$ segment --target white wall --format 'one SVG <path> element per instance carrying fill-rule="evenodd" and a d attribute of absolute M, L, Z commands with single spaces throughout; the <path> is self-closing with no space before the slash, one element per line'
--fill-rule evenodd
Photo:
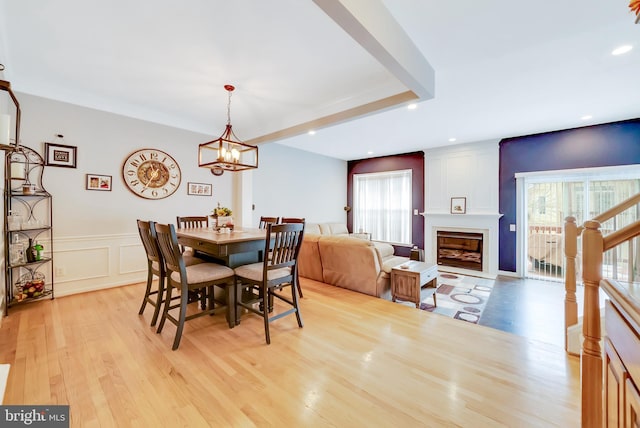
<path fill-rule="evenodd" d="M 253 171 L 254 184 L 253 201 L 255 208 L 253 215 L 253 225 L 257 226 L 260 216 L 289 217 L 304 217 L 307 222 L 317 223 L 322 222 L 337 222 L 346 223 L 346 213 L 343 209 L 347 199 L 347 162 L 319 155 L 278 144 L 260 145 L 258 170 Z"/>
<path fill-rule="evenodd" d="M 240 176 L 228 173 L 216 178 L 208 170 L 197 167 L 197 145 L 213 137 L 25 94 L 17 93 L 22 110 L 21 143 L 43 154 L 45 141 L 77 147 L 77 169 L 46 166 L 43 179 L 45 187 L 53 196 L 53 218 L 55 293 L 59 296 L 143 281 L 146 277 L 146 261 L 136 228 L 136 218 L 174 223 L 177 215 L 208 215 L 218 202 L 235 210 L 234 205 L 243 200 L 255 202 L 254 226 L 260 213 L 291 216 L 304 216 L 310 221 L 344 221 L 343 207 L 346 200 L 346 162 L 324 157 L 278 145 L 260 145 L 260 168 L 247 174 L 244 186 L 237 187 Z M 124 159 L 132 152 L 141 148 L 153 148 L 163 150 L 175 158 L 182 170 L 182 182 L 176 193 L 163 200 L 148 200 L 137 197 L 125 187 L 121 170 Z M 113 191 L 107 192 L 85 190 L 86 173 L 113 176 Z M 213 197 L 187 195 L 187 182 L 213 183 Z M 235 214 L 251 218 L 250 205 L 245 212 Z M 254 194 L 235 195 L 234 190 L 244 190 Z M 64 140 L 54 139 L 57 133 L 64 134 Z"/>

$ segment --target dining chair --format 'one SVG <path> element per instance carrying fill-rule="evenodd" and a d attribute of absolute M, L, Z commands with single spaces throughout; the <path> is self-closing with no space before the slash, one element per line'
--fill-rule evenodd
<path fill-rule="evenodd" d="M 305 218 L 283 217 L 281 219 L 281 223 L 285 224 L 288 223 L 300 223 L 304 225 L 305 223 Z M 298 291 L 300 298 L 303 298 L 303 294 L 301 288 L 298 271 L 296 269 L 295 283 L 296 281 L 296 287 Z"/>
<path fill-rule="evenodd" d="M 209 227 L 209 216 L 176 216 L 176 224 L 178 228 L 190 228 Z"/>
<path fill-rule="evenodd" d="M 162 330 L 167 319 L 171 321 L 177 328 L 172 349 L 176 350 L 179 346 L 185 322 L 206 315 L 212 315 L 225 309 L 230 329 L 235 325 L 234 284 L 234 272 L 231 268 L 219 264 L 206 262 L 188 266 L 184 262 L 183 255 L 179 247 L 174 225 L 156 223 L 151 226 L 155 228 L 159 248 L 165 261 L 167 293 L 163 312 L 158 329 L 159 334 Z M 187 315 L 188 291 L 198 290 L 208 299 L 208 307 L 198 312 Z M 219 287 L 225 293 L 225 300 L 215 297 L 215 287 Z M 178 290 L 180 297 L 178 303 L 172 305 L 172 295 L 174 290 Z M 180 309 L 177 318 L 171 313 L 172 309 Z"/>
<path fill-rule="evenodd" d="M 137 219 L 137 225 L 141 240 L 146 253 L 148 271 L 146 288 L 141 307 L 140 306 L 139 315 L 143 314 L 146 307 L 147 303 L 155 307 L 150 326 L 155 326 L 163 300 L 165 276 L 164 262 L 158 246 L 155 234 L 155 230 L 152 226 L 152 222 Z M 158 277 L 158 285 L 156 289 L 152 291 L 152 285 L 154 277 Z"/>
<path fill-rule="evenodd" d="M 261 216 L 259 223 L 259 229 L 265 229 L 268 223 L 269 224 L 270 223 L 275 224 L 279 222 L 279 217 L 269 217 Z"/>
<path fill-rule="evenodd" d="M 269 323 L 288 315 L 295 313 L 299 328 L 303 327 L 298 298 L 294 285 L 297 268 L 297 259 L 304 234 L 304 225 L 299 223 L 295 224 L 279 224 L 267 223 L 266 235 L 272 238 L 265 241 L 265 254 L 270 252 L 271 256 L 266 258 L 261 262 L 239 266 L 234 269 L 236 276 L 236 324 L 240 324 L 239 306 L 263 317 L 266 342 L 270 345 Z M 276 309 L 273 305 L 275 298 L 287 304 L 290 308 L 284 311 L 280 306 Z M 285 287 L 291 287 L 291 299 L 280 293 Z"/>
<path fill-rule="evenodd" d="M 139 311 L 139 315 L 143 314 L 146 307 L 147 303 L 151 305 L 155 308 L 150 325 L 155 327 L 164 299 L 166 273 L 164 261 L 158 244 L 153 221 L 146 221 L 138 219 L 137 222 L 138 231 L 146 254 L 147 260 L 148 271 L 146 288 L 142 304 Z M 188 266 L 204 262 L 201 259 L 187 255 L 182 257 L 186 265 Z M 154 276 L 158 278 L 158 287 L 154 290 L 152 289 Z"/>

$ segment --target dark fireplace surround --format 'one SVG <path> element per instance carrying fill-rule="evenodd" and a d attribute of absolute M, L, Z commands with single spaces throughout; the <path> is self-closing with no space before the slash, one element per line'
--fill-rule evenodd
<path fill-rule="evenodd" d="M 480 233 L 437 230 L 437 265 L 462 268 L 479 271 L 483 271 L 483 234 Z"/>

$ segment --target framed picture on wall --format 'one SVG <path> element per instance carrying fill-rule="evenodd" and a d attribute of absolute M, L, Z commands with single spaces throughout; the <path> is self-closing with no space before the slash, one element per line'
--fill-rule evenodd
<path fill-rule="evenodd" d="M 450 210 L 451 214 L 465 214 L 466 212 L 466 197 L 452 197 L 451 200 L 451 206 Z"/>
<path fill-rule="evenodd" d="M 50 166 L 76 168 L 76 159 L 77 147 L 50 143 L 45 143 L 45 165 Z"/>
<path fill-rule="evenodd" d="M 202 183 L 188 182 L 187 190 L 189 195 L 206 196 L 212 196 L 212 184 Z"/>
<path fill-rule="evenodd" d="M 104 175 L 90 174 L 86 174 L 86 190 L 108 191 L 112 191 L 112 176 Z"/>

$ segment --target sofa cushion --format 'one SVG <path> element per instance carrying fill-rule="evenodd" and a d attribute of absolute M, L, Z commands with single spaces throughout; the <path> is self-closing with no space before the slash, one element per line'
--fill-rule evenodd
<path fill-rule="evenodd" d="M 320 236 L 321 232 L 319 224 L 315 223 L 307 223 L 306 225 L 305 223 L 305 228 L 304 233 L 306 237 L 309 234 L 316 234 Z"/>
<path fill-rule="evenodd" d="M 382 268 L 383 271 L 389 274 L 391 273 L 391 269 L 410 260 L 408 257 L 396 256 L 391 256 L 383 259 Z"/>
<path fill-rule="evenodd" d="M 387 257 L 392 256 L 394 253 L 394 247 L 390 244 L 384 242 L 372 241 L 374 245 L 378 250 L 381 258 L 384 259 Z"/>

